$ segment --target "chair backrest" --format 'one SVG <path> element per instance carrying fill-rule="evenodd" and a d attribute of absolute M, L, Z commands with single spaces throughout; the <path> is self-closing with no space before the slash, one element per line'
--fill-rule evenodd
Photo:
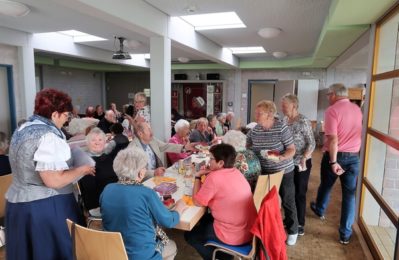
<path fill-rule="evenodd" d="M 253 197 L 254 199 L 254 203 L 257 211 L 259 211 L 262 202 L 264 197 L 265 197 L 272 188 L 274 186 L 276 186 L 277 191 L 279 190 L 283 175 L 283 171 L 281 171 L 276 173 L 268 175 L 260 175 L 258 178 Z"/>
<path fill-rule="evenodd" d="M 118 232 L 108 232 L 95 230 L 86 228 L 79 225 L 68 219 L 66 220 L 72 239 L 73 243 L 74 255 L 74 259 L 79 260 L 128 260 L 127 254 L 125 248 L 121 234 Z M 73 225 L 74 227 L 74 233 L 73 230 Z"/>
<path fill-rule="evenodd" d="M 4 217 L 5 213 L 5 206 L 6 202 L 5 198 L 5 194 L 11 184 L 13 176 L 12 174 L 8 174 L 6 175 L 0 176 L 0 218 Z"/>

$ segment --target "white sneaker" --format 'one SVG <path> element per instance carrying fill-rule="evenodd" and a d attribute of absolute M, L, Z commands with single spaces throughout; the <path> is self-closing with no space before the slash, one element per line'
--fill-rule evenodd
<path fill-rule="evenodd" d="M 288 235 L 288 237 L 286 241 L 286 244 L 290 246 L 295 245 L 297 240 L 298 234 L 297 232 L 296 234 L 294 234 Z"/>

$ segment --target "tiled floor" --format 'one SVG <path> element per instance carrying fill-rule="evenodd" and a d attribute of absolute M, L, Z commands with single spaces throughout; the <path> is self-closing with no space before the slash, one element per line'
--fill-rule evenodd
<path fill-rule="evenodd" d="M 332 193 L 330 205 L 326 213 L 326 220 L 322 221 L 315 217 L 311 211 L 307 209 L 307 215 L 305 231 L 305 235 L 299 238 L 296 245 L 288 247 L 288 253 L 289 259 L 348 259 L 354 260 L 361 259 L 367 259 L 366 255 L 363 251 L 359 241 L 358 237 L 354 234 L 349 245 L 341 245 L 338 241 L 338 230 L 340 214 L 341 194 L 340 182 L 338 181 L 335 186 Z M 181 260 L 201 259 L 197 252 L 187 244 L 184 240 L 182 231 L 174 230 L 168 230 L 169 237 L 176 241 L 178 248 L 178 256 L 174 259 Z M 317 151 L 314 155 L 313 160 L 313 167 L 309 184 L 308 199 L 308 203 L 315 198 L 319 182 L 319 173 L 321 156 L 321 152 Z M 0 251 L 0 260 L 4 258 L 4 247 Z"/>

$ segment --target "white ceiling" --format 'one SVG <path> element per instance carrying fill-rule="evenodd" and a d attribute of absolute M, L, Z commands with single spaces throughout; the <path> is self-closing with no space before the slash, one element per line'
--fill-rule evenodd
<path fill-rule="evenodd" d="M 268 52 L 267 54 L 245 55 L 239 57 L 247 60 L 256 59 L 275 59 L 270 53 L 274 51 L 283 51 L 288 53 L 287 58 L 308 57 L 313 53 L 330 6 L 331 0 L 202 0 L 144 0 L 149 4 L 166 14 L 172 16 L 188 15 L 187 7 L 193 7 L 197 10 L 193 14 L 217 12 L 235 11 L 248 28 L 203 31 L 199 33 L 222 47 L 263 46 Z M 108 39 L 107 41 L 81 43 L 86 45 L 112 51 L 118 48 L 114 46 L 114 36 L 121 36 L 141 42 L 142 46 L 136 49 L 130 49 L 129 52 L 136 53 L 149 53 L 149 35 L 145 35 L 128 26 L 122 27 L 102 17 L 95 13 L 91 16 L 75 7 L 74 3 L 79 2 L 71 0 L 62 3 L 62 0 L 42 0 L 38 1 L 24 0 L 17 0 L 31 7 L 31 11 L 27 16 L 20 18 L 12 18 L 0 15 L 0 25 L 9 28 L 32 33 L 47 32 L 74 29 Z M 172 42 L 172 61 L 180 57 L 187 57 L 193 60 L 202 60 L 207 59 L 194 49 L 185 48 L 184 50 Z M 256 33 L 262 27 L 277 27 L 283 30 L 281 35 L 273 39 L 263 39 Z M 124 7 L 115 5 L 115 9 Z M 123 3 L 123 1 L 116 1 L 116 3 Z"/>

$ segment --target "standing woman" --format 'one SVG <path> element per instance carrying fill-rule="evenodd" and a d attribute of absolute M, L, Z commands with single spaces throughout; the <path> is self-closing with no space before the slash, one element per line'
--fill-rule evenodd
<path fill-rule="evenodd" d="M 68 119 L 72 108 L 71 98 L 65 93 L 52 89 L 45 89 L 36 94 L 34 115 L 18 129 L 14 133 L 11 140 L 9 157 L 13 174 L 13 181 L 6 195 L 7 202 L 6 207 L 6 236 L 7 244 L 6 251 L 7 259 L 16 259 L 29 260 L 72 259 L 72 249 L 71 240 L 65 220 L 69 218 L 78 222 L 79 210 L 72 191 L 72 182 L 85 175 L 94 173 L 94 168 L 86 165 L 70 169 L 67 163 L 71 156 L 71 152 L 64 135 L 60 129 Z"/>
<path fill-rule="evenodd" d="M 295 245 L 298 234 L 298 222 L 295 201 L 294 170 L 293 157 L 295 153 L 295 148 L 291 132 L 286 124 L 281 120 L 276 117 L 276 106 L 272 101 L 264 100 L 257 103 L 255 110 L 255 114 L 257 125 L 247 133 L 247 147 L 251 149 L 258 157 L 261 165 L 261 175 L 270 175 L 282 171 L 284 173 L 279 191 L 282 201 L 285 216 L 284 223 L 287 229 L 288 236 L 287 245 Z M 274 151 L 279 154 L 273 158 L 268 155 L 267 151 Z"/>
<path fill-rule="evenodd" d="M 303 115 L 298 112 L 298 106 L 299 104 L 297 96 L 289 93 L 282 97 L 281 106 L 282 111 L 285 116 L 283 121 L 287 124 L 291 131 L 293 136 L 295 147 L 294 163 L 295 167 L 294 172 L 295 196 L 298 220 L 298 235 L 304 235 L 305 216 L 306 204 L 306 196 L 309 178 L 312 166 L 311 155 L 315 148 L 315 141 L 310 121 Z"/>

